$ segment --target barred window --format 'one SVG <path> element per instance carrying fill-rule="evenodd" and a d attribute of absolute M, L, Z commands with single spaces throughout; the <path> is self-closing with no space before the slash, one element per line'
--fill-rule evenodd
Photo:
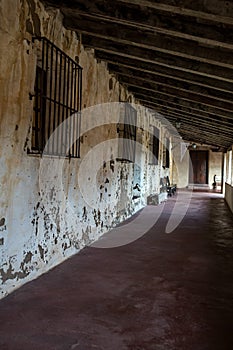
<path fill-rule="evenodd" d="M 46 38 L 42 37 L 33 39 L 35 45 L 37 49 L 37 61 L 35 85 L 33 99 L 34 97 L 34 104 L 32 126 L 31 153 L 46 154 L 56 156 L 72 157 L 76 158 L 80 156 L 80 133 L 81 111 L 82 68 L 73 60 Z"/>
<path fill-rule="evenodd" d="M 169 138 L 165 138 L 163 148 L 163 165 L 165 168 L 169 168 L 170 164 L 170 142 Z"/>
<path fill-rule="evenodd" d="M 137 119 L 137 113 L 136 109 L 132 107 L 130 103 L 126 103 L 122 104 L 121 109 L 120 121 L 118 125 L 119 143 L 119 151 L 118 149 L 119 156 L 117 160 L 119 161 L 128 162 L 135 162 L 136 140 L 137 125 L 136 127 Z"/>
<path fill-rule="evenodd" d="M 150 157 L 150 164 L 154 165 L 158 165 L 159 149 L 159 138 L 160 132 L 158 128 L 153 126 L 153 128 L 150 138 L 150 152 L 151 150 Z"/>

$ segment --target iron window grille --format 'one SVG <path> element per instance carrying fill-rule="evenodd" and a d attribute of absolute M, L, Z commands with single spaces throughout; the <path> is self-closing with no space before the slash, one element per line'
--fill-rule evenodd
<path fill-rule="evenodd" d="M 170 166 L 170 142 L 169 138 L 165 138 L 163 150 L 163 165 L 165 168 L 169 168 Z"/>
<path fill-rule="evenodd" d="M 82 82 L 82 68 L 66 54 L 45 37 L 37 37 L 32 40 L 36 44 L 37 50 L 37 62 L 34 95 L 34 105 L 32 127 L 31 153 L 38 154 L 45 154 L 55 156 L 60 156 L 77 158 L 80 157 L 80 137 Z"/>
<path fill-rule="evenodd" d="M 119 135 L 119 144 L 118 153 L 119 157 L 116 159 L 122 162 L 135 162 L 136 142 L 137 124 L 137 113 L 136 109 L 132 107 L 130 103 L 122 103 L 121 110 L 120 121 L 117 127 L 117 131 Z"/>
<path fill-rule="evenodd" d="M 153 126 L 152 132 L 150 138 L 151 138 L 150 145 L 151 155 L 150 164 L 154 165 L 158 165 L 159 151 L 159 142 L 160 132 L 158 128 Z"/>

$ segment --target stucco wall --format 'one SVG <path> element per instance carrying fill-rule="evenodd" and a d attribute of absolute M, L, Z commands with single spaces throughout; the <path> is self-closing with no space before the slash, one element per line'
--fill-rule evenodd
<path fill-rule="evenodd" d="M 232 185 L 226 183 L 225 186 L 225 199 L 228 205 L 232 212 L 233 214 L 233 186 L 230 186 Z"/>
<path fill-rule="evenodd" d="M 211 189 L 212 188 L 212 184 L 214 179 L 214 175 L 217 175 L 217 179 L 221 180 L 222 174 L 222 153 L 220 152 L 215 152 L 209 151 L 209 178 L 208 182 Z M 219 183 L 218 181 L 218 185 L 219 187 Z M 221 184 L 221 181 L 220 182 Z"/>
<path fill-rule="evenodd" d="M 139 127 L 137 133 L 138 140 L 135 163 L 124 163 L 116 161 L 113 148 L 118 146 L 114 140 L 118 138 L 116 124 L 109 123 L 109 117 L 113 118 L 117 110 L 119 101 L 137 102 L 119 82 L 108 71 L 105 63 L 96 61 L 93 50 L 84 50 L 75 33 L 67 30 L 62 26 L 62 16 L 58 10 L 45 10 L 40 1 L 28 0 L 3 0 L 0 5 L 0 31 L 1 49 L 4 54 L 0 56 L 0 135 L 1 139 L 0 158 L 0 257 L 1 298 L 19 286 L 43 273 L 92 242 L 105 232 L 144 206 L 148 195 L 159 192 L 160 176 L 169 175 L 169 169 L 162 169 L 162 150 L 160 152 L 158 165 L 149 165 L 149 151 L 150 145 L 149 129 L 154 125 L 161 129 L 161 135 L 169 135 L 150 111 L 136 104 Z M 83 99 L 81 151 L 81 159 L 64 159 L 28 155 L 27 150 L 30 145 L 33 108 L 33 100 L 28 97 L 34 90 L 36 63 L 36 53 L 32 41 L 34 35 L 45 36 L 72 58 L 79 59 L 79 63 L 83 68 Z M 131 200 L 135 193 L 134 185 L 139 184 L 138 200 Z"/>
<path fill-rule="evenodd" d="M 233 212 L 233 162 L 232 158 L 233 150 L 233 145 L 232 148 L 225 154 L 224 161 L 224 193 L 225 199 L 228 205 L 232 212 Z"/>
<path fill-rule="evenodd" d="M 189 180 L 189 158 L 190 160 L 188 146 L 190 144 L 181 141 L 178 137 L 174 138 L 173 137 L 172 144 L 173 153 L 172 151 L 173 158 L 172 167 L 172 173 L 171 175 L 172 183 L 177 184 L 178 189 L 179 188 L 185 188 L 188 186 Z"/>

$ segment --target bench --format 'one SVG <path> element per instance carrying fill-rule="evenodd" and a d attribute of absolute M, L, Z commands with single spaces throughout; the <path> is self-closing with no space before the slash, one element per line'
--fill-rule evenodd
<path fill-rule="evenodd" d="M 177 188 L 176 184 L 171 185 L 170 182 L 168 175 L 167 177 L 160 178 L 160 192 L 155 194 L 151 194 L 151 195 L 147 197 L 147 205 L 157 205 L 167 200 L 167 197 L 170 196 L 175 195 Z"/>
<path fill-rule="evenodd" d="M 170 196 L 170 197 L 176 194 L 177 189 L 177 185 L 175 184 L 170 184 L 170 181 L 169 176 L 167 176 L 165 177 L 160 179 L 160 183 L 162 183 L 163 187 L 162 186 L 163 191 L 166 191 L 168 196 Z"/>
<path fill-rule="evenodd" d="M 177 189 L 177 185 L 175 184 L 170 184 L 170 181 L 168 175 L 167 178 L 167 190 L 168 196 L 171 196 L 176 194 Z"/>

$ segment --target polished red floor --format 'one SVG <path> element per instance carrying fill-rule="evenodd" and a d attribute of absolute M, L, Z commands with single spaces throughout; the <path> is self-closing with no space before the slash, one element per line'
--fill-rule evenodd
<path fill-rule="evenodd" d="M 167 220 L 175 201 L 174 197 L 167 202 L 163 212 L 155 226 L 145 235 L 133 243 L 121 247 L 108 249 L 86 248 L 78 254 L 40 278 L 22 287 L 0 302 L 0 350 L 145 350 L 233 350 L 233 217 L 221 196 L 217 194 L 195 192 L 185 218 L 180 225 L 173 233 L 165 234 L 164 230 Z"/>

